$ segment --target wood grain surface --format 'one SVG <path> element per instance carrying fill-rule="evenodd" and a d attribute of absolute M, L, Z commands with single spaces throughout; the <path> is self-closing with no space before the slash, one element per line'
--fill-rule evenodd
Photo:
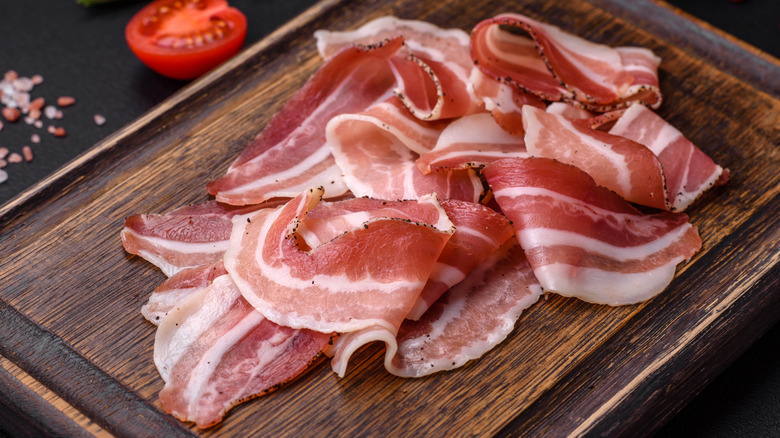
<path fill-rule="evenodd" d="M 212 73 L 199 80 L 0 209 L 0 353 L 28 381 L 34 380 L 68 406 L 99 426 L 93 429 L 119 436 L 250 436 L 396 435 L 401 436 L 650 434 L 780 317 L 779 221 L 780 159 L 780 61 L 706 31 L 658 3 L 644 2 L 627 8 L 615 0 L 533 1 L 451 0 L 442 2 L 326 0 Z M 165 212 L 185 204 L 207 201 L 206 183 L 222 175 L 234 157 L 320 64 L 310 33 L 317 28 L 349 29 L 387 13 L 469 30 L 479 21 L 504 11 L 517 11 L 603 44 L 648 46 L 663 58 L 660 73 L 664 102 L 659 113 L 733 174 L 730 183 L 707 194 L 688 211 L 703 239 L 703 249 L 678 274 L 665 293 L 643 304 L 613 308 L 555 296 L 546 297 L 525 312 L 506 341 L 480 359 L 457 370 L 418 379 L 397 379 L 383 370 L 381 348 L 374 344 L 355 355 L 344 379 L 338 379 L 324 362 L 288 387 L 235 408 L 220 426 L 202 431 L 173 419 L 161 410 L 157 394 L 164 386 L 152 362 L 154 327 L 143 319 L 139 308 L 164 275 L 144 261 L 124 253 L 119 237 L 124 217 L 141 212 Z M 720 50 L 702 52 L 709 42 Z M 671 29 L 667 20 L 681 20 Z"/>

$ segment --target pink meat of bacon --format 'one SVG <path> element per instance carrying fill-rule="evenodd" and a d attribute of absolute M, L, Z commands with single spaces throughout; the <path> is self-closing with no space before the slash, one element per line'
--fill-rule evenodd
<path fill-rule="evenodd" d="M 261 210 L 256 214 L 235 218 L 230 245 L 224 259 L 225 266 L 247 300 L 267 318 L 281 325 L 296 328 L 307 328 L 323 332 L 349 332 L 376 325 L 395 331 L 416 300 L 453 230 L 452 224 L 434 196 L 414 202 L 422 206 L 423 217 L 412 219 L 392 217 L 375 217 L 345 231 L 326 243 L 310 249 L 298 233 L 298 228 L 308 212 L 314 209 L 321 199 L 322 188 L 304 192 L 277 211 Z"/>
<path fill-rule="evenodd" d="M 523 136 L 522 115 L 522 106 L 529 105 L 544 109 L 545 105 L 540 98 L 517 87 L 495 79 L 487 75 L 479 69 L 475 67 L 470 78 L 475 93 L 482 101 L 485 108 L 492 116 L 497 124 L 508 133 L 519 136 Z"/>
<path fill-rule="evenodd" d="M 449 289 L 463 280 L 474 268 L 485 260 L 514 235 L 514 230 L 508 220 L 502 215 L 489 208 L 479 204 L 453 200 L 445 200 L 440 203 L 455 227 L 455 231 L 445 246 L 430 277 L 412 309 L 406 317 L 413 320 L 419 319 L 437 299 Z"/>
<path fill-rule="evenodd" d="M 576 166 L 590 174 L 598 184 L 614 191 L 628 201 L 647 206 L 668 210 L 670 206 L 667 198 L 663 169 L 660 162 L 653 152 L 644 146 L 629 139 L 613 135 L 590 128 L 588 119 L 571 120 L 527 105 L 523 110 L 523 121 L 525 128 L 525 141 L 528 152 L 533 156 L 552 158 Z"/>
<path fill-rule="evenodd" d="M 443 199 L 455 199 L 477 202 L 483 193 L 483 184 L 472 169 L 460 169 L 422 174 L 415 164 L 420 154 L 431 150 L 447 123 L 439 121 L 426 123 L 413 117 L 394 97 L 362 113 L 354 114 L 344 114 L 334 117 L 327 125 L 327 140 L 349 190 L 355 195 L 383 199 L 417 199 L 425 195 L 435 193 Z"/>
<path fill-rule="evenodd" d="M 218 201 L 236 205 L 255 204 L 276 197 L 292 197 L 310 187 L 320 185 L 326 188 L 326 196 L 330 198 L 342 195 L 346 190 L 325 139 L 325 127 L 328 121 L 337 114 L 361 111 L 390 96 L 395 80 L 387 61 L 403 46 L 403 40 L 397 38 L 367 47 L 357 46 L 345 48 L 325 62 L 272 119 L 255 140 L 246 147 L 224 176 L 208 185 L 208 190 Z"/>
<path fill-rule="evenodd" d="M 221 260 L 226 249 L 232 226 L 231 218 L 237 214 L 242 214 L 262 208 L 269 208 L 278 205 L 274 203 L 239 208 L 212 201 L 197 205 L 181 207 L 163 215 L 153 214 L 138 214 L 126 218 L 121 236 L 124 247 L 127 252 L 138 255 L 158 267 L 169 277 L 184 269 L 213 263 Z"/>
<path fill-rule="evenodd" d="M 466 279 L 451 289 L 418 321 L 406 320 L 402 325 L 397 336 L 398 351 L 386 358 L 386 368 L 393 374 L 404 377 L 418 377 L 463 366 L 467 361 L 479 358 L 503 341 L 513 329 L 522 311 L 537 301 L 543 292 L 515 238 L 513 238 L 468 275 Z"/>
<path fill-rule="evenodd" d="M 192 294 L 170 311 L 160 324 L 156 334 L 154 356 L 156 366 L 166 384 L 159 395 L 163 409 L 183 421 L 193 422 L 200 428 L 210 427 L 220 422 L 231 407 L 274 390 L 306 370 L 328 344 L 331 335 L 308 330 L 296 330 L 274 324 L 257 312 L 242 296 L 228 275 L 215 278 L 212 284 Z"/>
<path fill-rule="evenodd" d="M 501 159 L 484 168 L 484 174 L 503 212 L 513 223 L 519 240 L 538 280 L 546 291 L 577 297 L 589 302 L 613 305 L 633 304 L 650 298 L 663 291 L 673 278 L 678 264 L 691 258 L 701 247 L 701 241 L 695 228 L 684 213 L 663 212 L 645 216 L 613 192 L 597 185 L 589 175 L 576 167 L 545 158 Z"/>
<path fill-rule="evenodd" d="M 473 60 L 484 73 L 497 80 L 506 82 L 548 101 L 571 101 L 592 110 L 601 112 L 630 104 L 637 101 L 656 108 L 661 104 L 661 95 L 658 83 L 657 67 L 660 61 L 649 49 L 630 47 L 613 48 L 591 42 L 548 24 L 538 22 L 528 17 L 517 14 L 507 13 L 480 22 L 472 31 L 471 51 Z"/>
<path fill-rule="evenodd" d="M 672 211 L 683 211 L 705 191 L 711 187 L 727 183 L 729 171 L 718 165 L 674 127 L 652 111 L 641 105 L 635 104 L 626 110 L 609 131 L 610 134 L 628 138 L 645 146 L 657 156 L 664 170 L 668 200 Z"/>
<path fill-rule="evenodd" d="M 469 35 L 461 29 L 443 29 L 427 22 L 412 20 L 404 20 L 389 16 L 384 16 L 367 23 L 356 30 L 341 32 L 319 30 L 315 32 L 319 53 L 326 59 L 344 47 L 356 44 L 365 45 L 402 35 L 406 47 L 390 59 L 390 65 L 396 77 L 397 85 L 395 93 L 409 110 L 418 118 L 424 120 L 446 119 L 473 113 L 481 110 L 481 102 L 474 94 L 468 78 L 473 68 L 469 53 Z"/>
<path fill-rule="evenodd" d="M 479 113 L 461 117 L 449 124 L 441 133 L 434 147 L 430 151 L 422 153 L 416 162 L 418 169 L 426 174 L 436 171 L 451 169 L 478 168 L 488 163 L 503 158 L 528 156 L 525 146 L 523 137 L 510 134 L 501 128 L 490 114 L 484 113 Z"/>
<path fill-rule="evenodd" d="M 151 294 L 146 304 L 142 307 L 141 312 L 145 318 L 157 326 L 169 311 L 192 294 L 210 285 L 214 279 L 227 273 L 221 260 L 215 263 L 191 268 L 183 269 L 160 284 Z"/>

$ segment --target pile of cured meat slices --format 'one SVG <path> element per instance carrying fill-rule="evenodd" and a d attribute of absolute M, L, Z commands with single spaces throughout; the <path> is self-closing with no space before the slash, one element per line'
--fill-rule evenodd
<path fill-rule="evenodd" d="M 470 32 L 385 16 L 350 32 L 315 32 L 323 65 L 241 153 L 223 176 L 207 185 L 215 200 L 162 214 L 141 214 L 127 218 L 121 235 L 125 249 L 157 265 L 169 278 L 155 289 L 141 313 L 157 327 L 154 361 L 166 385 L 159 394 L 163 408 L 182 420 L 207 428 L 219 422 L 233 405 L 276 389 L 301 373 L 323 354 L 332 358 L 333 371 L 344 377 L 350 356 L 363 345 L 378 341 L 386 344 L 385 367 L 396 376 L 417 377 L 462 366 L 498 345 L 512 331 L 518 316 L 544 293 L 555 293 L 601 304 L 626 305 L 654 297 L 670 283 L 678 264 L 691 258 L 702 243 L 684 210 L 709 188 L 726 182 L 729 174 L 653 111 L 662 103 L 657 72 L 660 60 L 646 48 L 601 46 L 521 15 L 505 14 L 482 21 Z"/>

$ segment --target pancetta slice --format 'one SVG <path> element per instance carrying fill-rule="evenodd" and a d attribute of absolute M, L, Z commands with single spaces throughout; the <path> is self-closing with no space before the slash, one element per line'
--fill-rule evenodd
<path fill-rule="evenodd" d="M 420 152 L 431 150 L 446 124 L 441 122 L 423 122 L 413 116 L 394 98 L 362 113 L 354 114 L 344 114 L 334 117 L 327 125 L 327 140 L 349 190 L 356 196 L 365 196 L 382 199 L 416 199 L 428 194 L 435 193 L 443 199 L 455 199 L 477 202 L 483 193 L 482 182 L 471 168 L 422 174 L 415 164 Z"/>
<path fill-rule="evenodd" d="M 356 30 L 341 32 L 319 30 L 314 33 L 319 52 L 326 59 L 344 47 L 355 44 L 366 45 L 389 38 L 402 36 L 405 42 L 405 49 L 389 60 L 397 81 L 395 94 L 415 117 L 424 120 L 433 120 L 451 118 L 473 113 L 481 110 L 481 102 L 474 94 L 468 78 L 473 68 L 469 53 L 469 35 L 461 29 L 444 29 L 427 22 L 412 20 L 404 20 L 389 16 L 384 16 L 367 23 Z"/>
<path fill-rule="evenodd" d="M 221 260 L 215 263 L 191 268 L 183 269 L 163 282 L 153 291 L 148 300 L 141 310 L 142 315 L 153 324 L 157 326 L 169 311 L 192 294 L 210 285 L 214 279 L 227 273 Z"/>
<path fill-rule="evenodd" d="M 324 186 L 328 198 L 342 195 L 347 191 L 325 140 L 325 126 L 332 117 L 338 114 L 360 112 L 390 96 L 396 80 L 387 62 L 403 46 L 403 41 L 399 38 L 365 47 L 361 46 L 347 47 L 327 60 L 273 118 L 253 142 L 246 147 L 224 176 L 209 184 L 208 189 L 218 201 L 236 205 L 255 204 L 276 197 L 289 198 L 312 186 Z"/>
<path fill-rule="evenodd" d="M 657 156 L 663 167 L 666 183 L 668 201 L 672 211 L 683 211 L 705 191 L 711 187 L 723 184 L 728 180 L 729 171 L 718 165 L 674 127 L 652 111 L 639 104 L 634 104 L 626 110 L 609 131 L 610 134 L 628 138 L 645 146 Z"/>
<path fill-rule="evenodd" d="M 306 191 L 277 211 L 262 210 L 252 215 L 235 218 L 231 241 L 224 260 L 226 268 L 246 299 L 267 318 L 281 325 L 296 328 L 307 328 L 323 332 L 350 332 L 377 325 L 395 331 L 416 300 L 453 230 L 452 224 L 434 196 L 416 202 L 426 210 L 426 222 L 421 222 L 392 216 L 372 218 L 340 234 L 326 243 L 311 249 L 300 238 L 297 230 L 306 215 L 320 200 L 323 190 L 319 188 Z"/>
<path fill-rule="evenodd" d="M 497 161 L 485 167 L 483 173 L 505 215 L 512 221 L 521 244 L 538 280 L 546 291 L 577 297 L 589 302 L 613 305 L 632 304 L 651 298 L 665 289 L 672 279 L 678 264 L 691 258 L 702 246 L 696 228 L 689 223 L 687 214 L 664 212 L 645 216 L 612 191 L 600 186 L 585 172 L 575 167 L 551 159 L 534 157 Z"/>
<path fill-rule="evenodd" d="M 490 162 L 503 158 L 528 156 L 523 137 L 511 134 L 502 129 L 488 113 L 479 113 L 461 117 L 449 124 L 441 133 L 433 149 L 420 155 L 416 162 L 418 168 L 422 173 L 451 169 L 479 168 Z"/>
<path fill-rule="evenodd" d="M 483 205 L 455 200 L 444 200 L 440 203 L 455 227 L 455 231 L 445 246 L 424 288 L 417 299 L 414 306 L 406 317 L 413 320 L 419 319 L 437 299 L 449 289 L 460 282 L 477 266 L 490 256 L 503 244 L 514 235 L 514 229 L 504 216 Z"/>
<path fill-rule="evenodd" d="M 576 166 L 590 174 L 597 183 L 614 191 L 630 202 L 666 210 L 670 207 L 666 195 L 663 169 L 658 159 L 652 151 L 640 144 L 626 138 L 613 135 L 590 128 L 588 119 L 570 120 L 562 116 L 546 112 L 527 105 L 523 110 L 523 121 L 525 128 L 525 141 L 528 152 L 534 156 L 552 158 Z"/>
<path fill-rule="evenodd" d="M 155 340 L 154 361 L 165 385 L 159 395 L 163 409 L 182 421 L 194 422 L 198 428 L 206 428 L 217 424 L 231 407 L 274 390 L 306 370 L 328 344 L 331 335 L 308 330 L 298 330 L 276 325 L 265 318 L 244 299 L 228 275 L 215 278 L 212 284 L 191 295 L 169 312 L 158 328 Z"/>
<path fill-rule="evenodd" d="M 537 301 L 542 294 L 542 289 L 515 238 L 513 238 L 437 301 L 419 321 L 406 320 L 402 325 L 397 336 L 397 351 L 387 358 L 386 367 L 392 374 L 404 377 L 419 377 L 440 371 L 453 369 L 462 366 L 470 360 L 477 359 L 503 341 L 513 329 L 522 311 Z"/>
<path fill-rule="evenodd" d="M 138 214 L 126 218 L 121 235 L 124 248 L 129 253 L 138 255 L 158 267 L 169 277 L 184 269 L 213 263 L 221 260 L 227 246 L 232 226 L 231 218 L 235 215 L 247 213 L 258 209 L 276 207 L 276 202 L 239 208 L 214 201 L 210 201 L 199 205 L 181 207 L 163 215 L 155 214 Z"/>
<path fill-rule="evenodd" d="M 548 101 L 570 101 L 599 113 L 638 102 L 657 108 L 661 102 L 661 92 L 658 84 L 657 67 L 661 60 L 646 48 L 624 47 L 614 48 L 594 43 L 564 31 L 555 26 L 538 22 L 528 17 L 508 12 L 480 22 L 472 31 L 471 52 L 473 60 L 484 73 L 497 80 L 504 81 Z"/>

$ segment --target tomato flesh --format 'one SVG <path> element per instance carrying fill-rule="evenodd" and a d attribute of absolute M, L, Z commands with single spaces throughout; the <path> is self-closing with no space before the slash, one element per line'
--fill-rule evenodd
<path fill-rule="evenodd" d="M 205 73 L 225 61 L 240 50 L 246 37 L 247 21 L 245 15 L 238 10 L 229 6 L 226 0 L 156 0 L 139 11 L 130 21 L 125 29 L 125 38 L 130 49 L 144 64 L 161 74 L 176 79 L 192 79 Z"/>

